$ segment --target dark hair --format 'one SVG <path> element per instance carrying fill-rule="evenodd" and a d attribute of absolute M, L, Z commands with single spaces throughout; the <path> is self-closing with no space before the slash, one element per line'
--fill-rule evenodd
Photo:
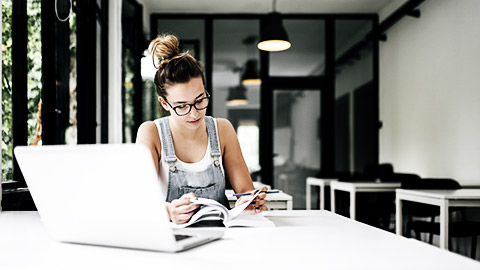
<path fill-rule="evenodd" d="M 175 35 L 169 34 L 164 34 L 159 36 L 150 43 L 149 47 L 149 51 L 152 55 L 153 62 L 154 66 L 158 69 L 155 75 L 154 82 L 156 86 L 157 93 L 159 96 L 166 97 L 166 88 L 178 83 L 188 83 L 191 79 L 201 77 L 204 85 L 205 83 L 203 64 L 187 52 L 180 53 L 179 40 Z M 158 64 L 155 63 L 155 56 L 158 60 Z"/>

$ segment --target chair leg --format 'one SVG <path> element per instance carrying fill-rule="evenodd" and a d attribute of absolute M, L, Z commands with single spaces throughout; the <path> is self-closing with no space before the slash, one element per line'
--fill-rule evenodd
<path fill-rule="evenodd" d="M 421 241 L 421 233 L 417 230 L 415 230 L 415 238 L 420 241 Z"/>
<path fill-rule="evenodd" d="M 476 256 L 477 239 L 477 237 L 479 236 L 475 235 L 473 237 L 472 235 L 471 248 L 471 258 L 475 260 Z"/>
<path fill-rule="evenodd" d="M 433 232 L 430 232 L 429 235 L 429 244 L 433 244 Z M 435 218 L 433 215 L 431 218 L 431 224 L 433 225 L 435 222 Z"/>

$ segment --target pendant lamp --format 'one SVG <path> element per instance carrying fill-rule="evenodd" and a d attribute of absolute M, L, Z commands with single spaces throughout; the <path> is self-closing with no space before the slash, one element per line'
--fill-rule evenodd
<path fill-rule="evenodd" d="M 259 36 L 254 35 L 250 35 L 243 39 L 242 43 L 246 46 L 247 50 L 246 52 L 247 56 L 247 60 L 243 66 L 241 75 L 240 76 L 240 80 L 243 85 L 260 85 L 261 83 L 258 66 L 258 62 L 255 56 L 255 43 Z"/>
<path fill-rule="evenodd" d="M 246 90 L 247 90 L 244 86 L 240 84 L 240 85 L 234 87 L 230 87 L 229 90 L 226 102 L 226 105 L 229 106 L 248 105 L 248 101 L 246 95 Z"/>
<path fill-rule="evenodd" d="M 257 61 L 256 59 L 250 59 L 245 63 L 245 67 L 243 72 L 241 76 L 241 81 L 243 85 L 259 85 L 261 84 L 261 80 L 259 75 Z"/>
<path fill-rule="evenodd" d="M 273 3 L 273 12 L 267 14 L 266 26 L 262 32 L 260 41 L 257 45 L 258 49 L 266 51 L 282 51 L 287 49 L 291 47 L 291 44 L 288 38 L 288 35 L 283 25 L 281 14 L 275 11 L 275 5 L 276 1 L 274 0 Z"/>

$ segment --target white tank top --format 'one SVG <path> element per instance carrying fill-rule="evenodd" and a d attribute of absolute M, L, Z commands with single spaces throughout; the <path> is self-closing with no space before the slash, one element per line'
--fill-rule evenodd
<path fill-rule="evenodd" d="M 204 171 L 208 166 L 212 164 L 213 160 L 211 154 L 210 140 L 209 139 L 204 157 L 198 162 L 192 163 L 188 163 L 181 160 L 177 157 L 176 167 L 183 169 L 194 172 Z M 162 154 L 159 163 L 159 176 L 163 192 L 166 197 L 168 189 L 168 180 L 169 164 L 165 160 L 163 153 L 163 149 L 160 149 Z M 159 135 L 162 147 L 163 148 L 164 143 L 161 136 L 160 131 L 160 118 L 153 121 L 156 125 Z M 218 135 L 218 128 L 216 118 L 213 118 L 217 135 L 217 139 L 219 142 Z M 222 157 L 219 158 L 221 170 L 224 176 L 225 174 L 223 167 Z"/>

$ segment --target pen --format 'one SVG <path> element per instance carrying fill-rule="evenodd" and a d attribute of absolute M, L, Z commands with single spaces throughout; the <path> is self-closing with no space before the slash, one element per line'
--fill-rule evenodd
<path fill-rule="evenodd" d="M 260 191 L 260 193 L 264 193 L 268 194 L 275 193 L 279 193 L 279 190 L 269 190 L 265 191 Z M 233 194 L 233 196 L 238 196 L 251 195 L 255 193 L 247 192 L 249 193 L 241 193 Z"/>

